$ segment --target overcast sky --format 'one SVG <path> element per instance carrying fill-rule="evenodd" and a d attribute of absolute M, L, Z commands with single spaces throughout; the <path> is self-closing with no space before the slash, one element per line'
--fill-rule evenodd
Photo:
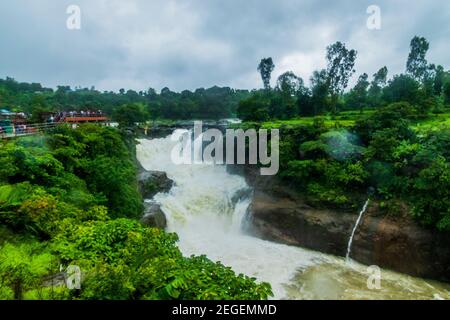
<path fill-rule="evenodd" d="M 12 76 L 19 81 L 40 82 L 46 86 L 66 85 L 87 87 L 94 86 L 100 90 L 117 90 L 121 88 L 143 90 L 152 87 L 158 90 L 166 86 L 177 91 L 215 85 L 249 89 L 263 87 L 256 68 L 261 58 L 271 56 L 276 66 L 272 80 L 285 71 L 293 71 L 308 83 L 313 70 L 325 67 L 325 47 L 338 40 L 358 51 L 355 79 L 363 71 L 370 75 L 386 64 L 390 74 L 404 72 L 410 39 L 415 35 L 425 36 L 430 42 L 428 61 L 450 68 L 450 0 L 381 1 L 253 0 L 77 0 L 0 0 L 0 77 Z M 70 30 L 66 28 L 67 7 L 74 4 L 81 8 L 81 30 Z M 368 5 L 377 4 L 381 10 L 381 30 L 369 30 L 366 25 Z"/>

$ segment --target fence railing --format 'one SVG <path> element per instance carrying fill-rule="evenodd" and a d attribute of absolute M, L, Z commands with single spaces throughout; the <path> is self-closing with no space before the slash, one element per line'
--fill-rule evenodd
<path fill-rule="evenodd" d="M 54 128 L 62 123 L 40 123 L 38 124 L 30 124 L 16 125 L 0 126 L 0 139 L 4 139 L 17 137 L 31 135 L 44 132 Z"/>

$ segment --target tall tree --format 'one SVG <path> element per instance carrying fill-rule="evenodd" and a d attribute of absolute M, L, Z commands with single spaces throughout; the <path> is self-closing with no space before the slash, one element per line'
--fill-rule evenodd
<path fill-rule="evenodd" d="M 419 99 L 420 95 L 420 83 L 410 76 L 405 74 L 399 74 L 401 75 L 396 75 L 390 80 L 388 85 L 383 89 L 383 98 L 387 103 L 402 102 L 407 102 L 413 105 L 417 103 Z"/>
<path fill-rule="evenodd" d="M 352 90 L 350 91 L 347 103 L 350 107 L 359 109 L 362 111 L 363 107 L 367 104 L 368 100 L 367 98 L 368 96 L 368 90 L 367 90 L 370 84 L 368 80 L 368 76 L 366 73 L 362 73 L 364 74 L 360 75 L 356 84 Z"/>
<path fill-rule="evenodd" d="M 385 66 L 380 69 L 373 75 L 373 79 L 372 84 L 374 84 L 381 87 L 385 85 L 387 81 L 388 68 Z"/>
<path fill-rule="evenodd" d="M 327 52 L 326 57 L 328 62 L 327 69 L 327 73 L 329 88 L 332 98 L 332 111 L 336 111 L 337 99 L 347 86 L 350 78 L 355 71 L 354 68 L 357 52 L 352 49 L 350 50 L 346 48 L 344 44 L 339 41 L 327 47 Z"/>
<path fill-rule="evenodd" d="M 267 58 L 263 58 L 258 66 L 257 70 L 260 72 L 261 76 L 264 86 L 265 89 L 270 89 L 270 84 L 271 74 L 274 70 L 275 66 L 271 57 Z"/>
<path fill-rule="evenodd" d="M 301 111 L 301 114 L 306 115 L 316 115 L 326 110 L 329 105 L 328 97 L 329 95 L 329 85 L 327 71 L 323 69 L 319 71 L 314 71 L 312 76 L 310 80 L 311 82 L 311 88 L 312 94 L 310 104 L 311 108 L 308 110 Z"/>
<path fill-rule="evenodd" d="M 438 65 L 435 69 L 435 76 L 433 80 L 433 84 L 434 94 L 438 96 L 440 96 L 443 91 L 443 88 L 446 77 L 446 73 L 442 65 Z"/>
<path fill-rule="evenodd" d="M 303 85 L 303 79 L 295 75 L 292 71 L 288 71 L 279 76 L 278 80 L 277 81 L 277 89 L 279 90 L 286 95 L 294 96 L 297 92 Z"/>
<path fill-rule="evenodd" d="M 380 69 L 374 74 L 373 75 L 373 79 L 370 85 L 369 91 L 368 94 L 370 98 L 369 101 L 370 99 L 371 106 L 376 107 L 374 106 L 379 106 L 381 98 L 382 92 L 382 90 L 385 86 L 387 82 L 388 68 L 385 66 Z"/>
<path fill-rule="evenodd" d="M 406 66 L 406 70 L 408 74 L 412 76 L 416 81 L 423 82 L 427 77 L 427 73 L 429 72 L 429 68 L 428 63 L 426 59 L 426 54 L 429 48 L 429 44 L 427 40 L 423 37 L 414 36 L 410 43 L 410 51 L 407 62 Z"/>

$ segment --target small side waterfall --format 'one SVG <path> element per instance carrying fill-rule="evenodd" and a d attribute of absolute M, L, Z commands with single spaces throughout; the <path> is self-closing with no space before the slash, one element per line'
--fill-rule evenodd
<path fill-rule="evenodd" d="M 355 233 L 361 220 L 363 216 L 366 211 L 370 201 L 370 197 L 365 203 L 361 211 L 355 224 L 351 235 L 349 239 L 346 256 L 346 257 L 347 262 L 350 258 L 352 244 Z"/>

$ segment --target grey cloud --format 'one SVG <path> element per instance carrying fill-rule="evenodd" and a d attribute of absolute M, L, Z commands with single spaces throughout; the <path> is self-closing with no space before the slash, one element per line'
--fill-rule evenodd
<path fill-rule="evenodd" d="M 94 85 L 100 90 L 117 90 L 122 87 L 142 90 L 152 87 L 158 89 L 167 86 L 174 90 L 191 89 L 215 85 L 250 88 L 262 86 L 255 68 L 262 57 L 272 56 L 277 66 L 274 76 L 291 69 L 307 80 L 314 69 L 325 67 L 324 54 L 327 45 L 338 40 L 359 51 L 357 73 L 374 73 L 380 66 L 387 65 L 391 74 L 403 72 L 410 39 L 416 34 L 425 36 L 431 43 L 429 61 L 449 67 L 450 2 L 446 0 L 428 1 L 339 1 L 249 0 L 245 1 L 231 0 L 179 0 L 124 1 L 116 0 L 33 0 L 5 0 L 0 3 L 1 77 L 11 76 L 23 81 L 38 81 L 51 87 L 60 84 L 88 86 Z M 65 28 L 66 9 L 69 4 L 78 4 L 82 11 L 82 30 L 70 31 Z M 380 6 L 382 13 L 382 30 L 371 31 L 366 28 L 366 8 L 372 4 Z"/>

